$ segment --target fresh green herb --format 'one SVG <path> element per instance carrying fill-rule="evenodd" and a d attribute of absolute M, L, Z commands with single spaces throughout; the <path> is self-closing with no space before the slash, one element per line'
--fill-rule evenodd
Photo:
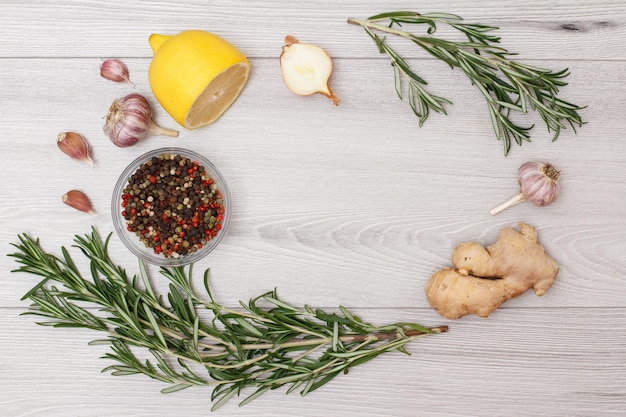
<path fill-rule="evenodd" d="M 375 15 L 364 20 L 348 19 L 349 23 L 361 26 L 374 41 L 381 52 L 387 54 L 393 65 L 397 95 L 403 98 L 402 83 L 403 78 L 408 82 L 408 98 L 411 107 L 418 117 L 421 126 L 428 117 L 430 111 L 446 114 L 445 105 L 452 102 L 428 92 L 425 87 L 428 83 L 411 69 L 407 61 L 403 58 L 382 38 L 375 31 L 408 39 L 433 56 L 445 62 L 452 68 L 460 68 L 469 78 L 472 84 L 477 87 L 487 103 L 496 137 L 503 142 L 505 156 L 510 150 L 512 138 L 518 145 L 530 140 L 529 132 L 533 126 L 522 126 L 515 123 L 509 118 L 511 111 L 527 113 L 529 108 L 537 111 L 545 123 L 549 132 L 554 132 L 553 141 L 557 139 L 561 130 L 569 124 L 575 132 L 575 125 L 580 127 L 584 123 L 578 111 L 584 108 L 557 98 L 558 88 L 568 84 L 563 80 L 569 75 L 569 69 L 564 69 L 556 72 L 520 63 L 509 58 L 514 54 L 499 46 L 500 38 L 491 33 L 499 28 L 480 24 L 463 23 L 461 17 L 452 14 L 440 13 L 421 14 L 408 11 L 400 11 Z M 445 24 L 462 33 L 468 40 L 456 41 L 447 40 L 431 36 L 436 32 L 438 24 Z M 397 28 L 403 25 L 425 25 L 427 34 L 421 36 Z"/>
<path fill-rule="evenodd" d="M 246 404 L 269 390 L 289 385 L 287 393 L 297 389 L 304 395 L 318 388 L 352 367 L 370 360 L 385 352 L 396 351 L 407 353 L 404 345 L 418 338 L 447 331 L 447 326 L 428 328 L 412 323 L 399 323 L 378 327 L 365 323 L 341 306 L 337 314 L 307 307 L 297 308 L 279 299 L 275 291 L 264 294 L 237 308 L 227 308 L 217 303 L 211 294 L 208 282 L 208 269 L 204 274 L 204 284 L 209 300 L 202 299 L 192 285 L 192 267 L 160 268 L 161 274 L 170 281 L 169 290 L 165 296 L 157 294 L 150 282 L 145 265 L 140 261 L 140 273 L 130 278 L 122 267 L 115 265 L 106 253 L 111 234 L 103 241 L 94 228 L 91 234 L 74 238 L 75 244 L 90 261 L 91 280 L 83 278 L 66 248 L 62 248 L 62 258 L 44 252 L 39 241 L 25 234 L 19 236 L 20 244 L 13 244 L 20 251 L 10 254 L 21 266 L 13 272 L 24 272 L 44 278 L 22 297 L 33 302 L 27 313 L 50 319 L 40 324 L 57 327 L 75 327 L 96 330 L 108 336 L 91 344 L 108 344 L 111 349 L 104 357 L 118 363 L 104 369 L 117 376 L 141 374 L 171 384 L 161 392 L 170 393 L 196 385 L 214 387 L 212 397 L 214 410 L 245 389 L 255 390 L 240 404 Z M 140 359 L 138 350 L 143 352 L 145 358 Z"/>

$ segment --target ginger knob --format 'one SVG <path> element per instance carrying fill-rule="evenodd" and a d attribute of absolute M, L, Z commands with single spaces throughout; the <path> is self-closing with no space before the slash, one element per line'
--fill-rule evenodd
<path fill-rule="evenodd" d="M 519 232 L 512 228 L 505 228 L 499 233 L 497 241 L 492 245 L 485 247 L 475 242 L 464 242 L 456 247 L 452 255 L 453 268 L 447 267 L 434 273 L 425 287 L 426 298 L 431 305 L 441 316 L 450 319 L 456 319 L 469 314 L 486 317 L 507 300 L 521 295 L 532 288 L 537 296 L 541 296 L 551 287 L 558 273 L 559 268 L 556 262 L 545 253 L 545 248 L 538 243 L 536 229 L 525 223 L 519 223 Z"/>

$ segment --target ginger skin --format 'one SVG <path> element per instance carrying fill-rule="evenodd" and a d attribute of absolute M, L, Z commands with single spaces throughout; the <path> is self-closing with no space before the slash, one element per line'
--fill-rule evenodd
<path fill-rule="evenodd" d="M 508 299 L 517 297 L 532 287 L 536 295 L 541 296 L 552 286 L 559 269 L 557 263 L 545 253 L 545 249 L 537 241 L 537 232 L 531 225 L 519 223 L 519 232 L 510 227 L 504 229 L 499 233 L 497 241 L 492 245 L 485 247 L 475 242 L 464 242 L 456 247 L 452 255 L 452 262 L 456 268 L 445 268 L 433 274 L 425 288 L 426 296 L 432 307 L 442 316 L 449 319 L 456 319 L 469 314 L 475 314 L 481 317 L 486 317 Z"/>

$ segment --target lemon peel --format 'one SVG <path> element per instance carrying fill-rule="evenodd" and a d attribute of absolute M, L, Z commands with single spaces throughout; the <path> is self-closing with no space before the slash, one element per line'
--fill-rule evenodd
<path fill-rule="evenodd" d="M 201 30 L 187 30 L 173 36 L 153 34 L 149 37 L 149 43 L 153 51 L 154 56 L 148 71 L 149 83 L 155 98 L 172 118 L 182 126 L 188 129 L 194 129 L 214 123 L 233 103 L 238 97 L 248 80 L 250 71 L 250 64 L 245 55 L 226 40 L 212 33 Z"/>

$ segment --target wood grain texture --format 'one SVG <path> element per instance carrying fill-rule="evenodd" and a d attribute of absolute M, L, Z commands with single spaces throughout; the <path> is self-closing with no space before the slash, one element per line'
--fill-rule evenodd
<path fill-rule="evenodd" d="M 182 30 L 202 28 L 220 34 L 238 46 L 248 57 L 275 57 L 286 34 L 292 34 L 304 40 L 315 42 L 329 49 L 332 56 L 370 58 L 376 55 L 374 46 L 361 29 L 346 24 L 347 18 L 364 18 L 382 12 L 400 10 L 413 10 L 424 13 L 441 11 L 458 14 L 468 21 L 499 26 L 508 48 L 521 54 L 523 58 L 544 59 L 557 58 L 571 60 L 585 59 L 616 60 L 626 55 L 626 46 L 621 41 L 626 35 L 626 5 L 620 0 L 605 1 L 564 0 L 515 2 L 499 5 L 487 1 L 470 3 L 460 0 L 448 1 L 444 6 L 435 1 L 425 1 L 417 5 L 412 2 L 394 0 L 376 4 L 362 0 L 349 0 L 336 3 L 329 2 L 239 1 L 205 2 L 201 0 L 189 1 L 86 1 L 4 0 L 0 17 L 0 57 L 64 57 L 71 56 L 94 57 L 149 57 L 152 53 L 146 42 L 150 33 L 176 33 Z"/>
<path fill-rule="evenodd" d="M 528 309 L 500 310 L 488 319 L 466 318 L 451 324 L 449 333 L 418 340 L 407 346 L 411 356 L 395 353 L 381 356 L 374 361 L 351 370 L 349 374 L 339 376 L 327 386 L 304 397 L 278 389 L 256 400 L 246 407 L 238 408 L 235 401 L 224 406 L 215 415 L 260 416 L 371 416 L 458 415 L 543 415 L 558 416 L 587 415 L 620 416 L 624 411 L 626 376 L 626 363 L 620 359 L 626 355 L 624 309 L 569 308 L 549 309 Z M 209 407 L 209 388 L 194 388 L 168 395 L 158 394 L 163 384 L 140 377 L 117 378 L 98 372 L 110 363 L 97 358 L 106 352 L 102 346 L 86 346 L 95 335 L 81 330 L 39 328 L 33 333 L 34 319 L 15 316 L 16 311 L 2 309 L 0 315 L 2 328 L 16 336 L 3 344 L 3 372 L 12 380 L 0 392 L 0 402 L 5 416 L 47 416 L 60 415 L 93 416 L 166 416 L 183 412 L 189 415 L 207 415 Z M 437 320 L 429 309 L 365 309 L 355 311 L 365 319 L 386 322 L 407 319 Z"/>
<path fill-rule="evenodd" d="M 94 333 L 38 327 L 33 317 L 19 317 L 29 304 L 19 299 L 36 282 L 33 276 L 9 273 L 17 265 L 8 256 L 19 232 L 40 237 L 45 248 L 55 253 L 95 225 L 103 236 L 114 230 L 110 217 L 111 193 L 121 171 L 136 157 L 157 147 L 178 145 L 200 152 L 213 161 L 226 177 L 234 202 L 230 228 L 217 250 L 196 265 L 196 274 L 210 266 L 214 294 L 230 307 L 275 287 L 286 301 L 331 309 L 343 304 L 378 324 L 401 320 L 450 325 L 450 333 L 412 343 L 409 357 L 396 353 L 365 364 L 308 397 L 275 391 L 240 409 L 234 401 L 215 414 L 223 416 L 415 416 L 496 416 L 626 416 L 626 152 L 623 84 L 626 79 L 626 3 L 619 1 L 446 2 L 424 1 L 419 10 L 455 12 L 470 21 L 499 25 L 504 45 L 538 67 L 572 70 L 560 97 L 588 107 L 581 114 L 588 123 L 575 134 L 567 129 L 554 144 L 535 114 L 524 119 L 535 124 L 532 143 L 514 148 L 507 159 L 493 134 L 486 108 L 463 75 L 403 45 L 413 67 L 426 77 L 433 92 L 453 100 L 447 115 L 432 115 L 421 129 L 407 104 L 394 91 L 392 69 L 361 30 L 345 23 L 346 17 L 365 17 L 379 12 L 416 8 L 411 1 L 284 2 L 120 1 L 0 1 L 0 118 L 4 158 L 0 203 L 0 415 L 9 417 L 42 416 L 129 416 L 208 415 L 210 406 L 208 389 L 192 389 L 168 396 L 160 394 L 161 384 L 141 377 L 116 378 L 102 374 L 104 348 L 87 346 Z M 112 100 L 135 90 L 151 99 L 158 124 L 176 128 L 175 122 L 154 102 L 146 78 L 151 53 L 146 40 L 151 32 L 172 33 L 191 28 L 211 29 L 229 39 L 251 57 L 252 75 L 242 95 L 215 125 L 194 131 L 182 131 L 178 139 L 152 137 L 127 150 L 114 147 L 102 133 L 103 118 Z M 470 317 L 448 323 L 430 309 L 422 293 L 425 282 L 435 270 L 447 265 L 454 245 L 469 239 L 491 244 L 500 229 L 521 221 L 537 226 L 540 241 L 562 267 L 554 287 L 542 298 L 529 293 L 508 302 L 487 320 Z M 322 96 L 302 98 L 289 93 L 282 81 L 277 61 L 284 35 L 289 33 L 324 46 L 334 58 L 333 89 L 343 101 L 337 108 Z M 517 192 L 516 169 L 523 161 L 549 160 L 562 171 L 562 193 L 556 204 L 540 209 L 524 203 L 493 218 L 488 210 Z M 55 143 L 58 132 L 78 130 L 90 141 L 96 166 L 93 170 L 60 154 Z M 97 70 L 103 58 L 123 57 L 137 88 L 102 80 Z M 92 218 L 62 205 L 60 196 L 73 187 L 87 192 L 99 214 Z M 114 235 L 110 246 L 112 258 L 136 273 L 136 261 Z M 155 267 L 150 269 L 158 289 L 167 288 Z M 87 264 L 75 250 L 79 267 Z"/>
<path fill-rule="evenodd" d="M 230 282 L 223 294 L 231 304 L 275 286 L 296 297 L 303 282 L 310 282 L 322 289 L 335 286 L 333 293 L 303 291 L 314 299 L 296 301 L 330 305 L 348 302 L 360 306 L 426 305 L 420 288 L 435 269 L 448 264 L 452 248 L 463 240 L 493 241 L 501 228 L 524 220 L 540 229 L 540 240 L 563 266 L 555 292 L 566 291 L 549 303 L 584 306 L 622 306 L 625 298 L 623 250 L 626 246 L 623 168 L 626 161 L 626 142 L 620 140 L 624 120 L 603 121 L 602 99 L 616 88 L 613 80 L 598 80 L 593 86 L 583 83 L 596 69 L 595 63 L 573 63 L 572 87 L 562 92 L 590 105 L 584 116 L 591 121 L 576 135 L 566 130 L 556 143 L 537 125 L 533 143 L 514 148 L 508 158 L 503 158 L 501 146 L 494 138 L 485 108 L 473 104 L 480 98 L 475 90 L 459 88 L 467 82 L 457 74 L 438 71 L 434 61 L 423 65 L 442 95 L 456 98 L 448 116 L 434 116 L 419 130 L 408 104 L 397 99 L 388 66 L 378 62 L 339 59 L 333 81 L 345 101 L 336 109 L 323 97 L 295 97 L 283 85 L 274 59 L 253 59 L 253 76 L 243 95 L 218 123 L 205 130 L 181 132 L 180 138 L 152 137 L 130 149 L 117 149 L 102 135 L 102 118 L 113 99 L 133 90 L 127 85 L 113 85 L 99 77 L 97 59 L 82 59 L 67 59 L 8 60 L 2 80 L 10 100 L 5 101 L 0 112 L 7 136 L 18 138 L 21 146 L 7 148 L 8 159 L 18 166 L 36 166 L 18 181 L 1 183 L 0 211 L 6 221 L 0 244 L 4 253 L 19 232 L 37 233 L 51 249 L 70 244 L 75 233 L 87 233 L 92 223 L 105 235 L 113 230 L 108 212 L 112 190 L 120 173 L 131 160 L 156 146 L 183 145 L 205 154 L 218 166 L 228 180 L 233 200 L 233 222 L 221 246 L 201 266 L 211 266 L 215 282 Z M 562 196 L 553 206 L 540 209 L 526 203 L 492 218 L 488 210 L 517 192 L 516 167 L 526 159 L 549 159 L 561 169 L 564 180 Z M 96 169 L 72 161 L 56 149 L 55 140 L 58 131 L 77 130 L 91 141 Z M 73 187 L 87 192 L 100 216 L 93 218 L 60 205 L 60 196 Z M 127 60 L 139 91 L 150 95 L 145 76 L 148 59 Z M 11 82 L 15 75 L 29 72 L 45 82 L 32 89 L 26 79 Z M 168 128 L 176 124 L 155 105 L 158 122 Z M 622 62 L 606 64 L 610 73 L 625 73 L 626 66 Z M 54 92 L 45 85 L 62 85 L 71 75 L 72 87 Z M 0 295 L 3 305 L 19 305 L 13 294 Z M 114 238 L 113 254 L 124 260 L 126 253 Z M 524 303 L 544 305 L 548 300 L 531 298 Z M 375 79 L 366 95 L 359 86 Z M 593 162 L 592 182 L 589 171 L 580 168 Z M 616 105 L 625 105 L 623 97 L 615 97 Z M 604 207 L 601 216 L 589 216 L 600 208 Z M 355 282 L 363 291 L 354 292 Z"/>

